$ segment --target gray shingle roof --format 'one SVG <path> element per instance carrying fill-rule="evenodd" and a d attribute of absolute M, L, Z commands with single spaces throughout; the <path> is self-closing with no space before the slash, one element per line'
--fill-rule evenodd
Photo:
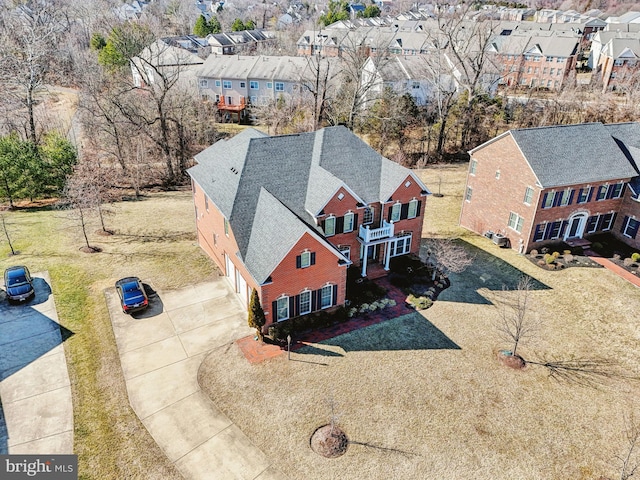
<path fill-rule="evenodd" d="M 608 181 L 636 176 L 636 171 L 616 142 L 607 127 L 601 123 L 555 126 L 513 130 L 509 131 L 543 187 L 548 188 L 601 181 Z"/>
<path fill-rule="evenodd" d="M 380 155 L 346 128 L 338 125 L 315 132 L 271 137 L 254 129 L 248 129 L 228 140 L 219 141 L 196 156 L 197 165 L 189 169 L 189 173 L 229 221 L 239 248 L 239 255 L 256 281 L 262 284 L 305 231 L 326 242 L 327 247 L 334 251 L 334 247 L 325 240 L 313 217 L 342 185 L 352 190 L 361 201 L 368 203 L 385 201 L 411 172 Z"/>

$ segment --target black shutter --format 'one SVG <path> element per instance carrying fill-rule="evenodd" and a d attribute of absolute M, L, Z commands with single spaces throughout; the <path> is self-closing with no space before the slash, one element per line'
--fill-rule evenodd
<path fill-rule="evenodd" d="M 322 229 L 323 232 L 325 232 L 325 220 L 322 220 L 320 223 L 320 225 Z"/>
<path fill-rule="evenodd" d="M 311 252 L 310 257 L 310 265 L 315 265 L 316 261 L 316 254 L 315 252 Z"/>
<path fill-rule="evenodd" d="M 603 225 L 604 221 L 604 215 L 599 215 L 598 218 L 596 226 L 596 231 L 598 231 L 602 230 Z"/>
<path fill-rule="evenodd" d="M 337 217 L 336 220 L 335 232 L 336 234 L 340 234 L 343 233 L 344 227 L 344 217 Z"/>
<path fill-rule="evenodd" d="M 315 291 L 316 297 L 317 297 L 316 302 L 317 309 L 321 309 L 322 307 L 322 289 L 319 289 Z"/>
<path fill-rule="evenodd" d="M 299 255 L 297 256 L 296 257 L 296 267 L 297 269 L 301 268 L 301 256 Z"/>
<path fill-rule="evenodd" d="M 575 190 L 573 189 L 571 189 L 569 198 L 568 205 L 570 205 L 572 204 L 575 192 Z"/>
<path fill-rule="evenodd" d="M 333 285 L 332 288 L 332 305 L 337 305 L 337 299 L 338 287 L 337 285 Z"/>
<path fill-rule="evenodd" d="M 272 318 L 274 323 L 277 322 L 277 301 L 273 301 L 272 304 Z"/>
<path fill-rule="evenodd" d="M 417 217 L 420 216 L 421 210 L 421 206 L 422 202 L 420 201 L 419 200 L 417 206 L 416 211 L 416 215 Z"/>
<path fill-rule="evenodd" d="M 547 199 L 547 198 L 549 194 L 548 192 L 544 194 L 541 205 L 541 208 L 547 208 L 545 207 Z"/>
<path fill-rule="evenodd" d="M 589 192 L 586 202 L 587 202 L 591 201 L 592 195 L 594 190 L 593 187 L 589 187 Z"/>
<path fill-rule="evenodd" d="M 388 210 L 387 221 L 389 222 L 391 221 L 392 211 L 392 206 L 389 206 Z"/>
<path fill-rule="evenodd" d="M 401 207 L 400 220 L 402 220 L 407 219 L 408 215 L 408 209 L 409 205 L 407 202 L 406 204 L 402 204 Z"/>
<path fill-rule="evenodd" d="M 546 239 L 550 239 L 551 237 L 551 231 L 552 225 L 551 223 L 547 223 L 545 228 L 544 237 L 542 238 Z"/>
<path fill-rule="evenodd" d="M 555 192 L 554 196 L 553 205 L 555 207 L 559 205 L 562 197 L 562 193 L 564 192 Z"/>
<path fill-rule="evenodd" d="M 295 297 L 294 306 L 294 316 L 298 316 L 300 311 L 300 295 L 296 295 Z"/>
<path fill-rule="evenodd" d="M 311 294 L 311 311 L 315 311 L 317 308 L 317 295 L 318 291 L 312 291 Z"/>
<path fill-rule="evenodd" d="M 609 185 L 607 188 L 607 190 L 606 199 L 610 199 L 613 198 L 614 190 L 614 185 Z"/>
<path fill-rule="evenodd" d="M 635 221 L 635 224 L 632 228 L 630 232 L 630 236 L 635 239 L 637 235 L 640 225 L 640 224 L 638 221 L 632 220 Z"/>
<path fill-rule="evenodd" d="M 288 297 L 289 307 L 289 318 L 291 318 L 295 316 L 294 312 L 295 308 L 295 297 Z"/>
<path fill-rule="evenodd" d="M 353 218 L 353 230 L 357 230 L 358 228 L 358 214 L 356 213 Z"/>

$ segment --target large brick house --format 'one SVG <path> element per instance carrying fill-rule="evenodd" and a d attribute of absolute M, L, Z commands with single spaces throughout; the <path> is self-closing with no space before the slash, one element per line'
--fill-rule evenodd
<path fill-rule="evenodd" d="M 640 221 L 640 184 L 636 162 L 640 159 L 640 123 L 609 124 L 588 123 L 575 125 L 510 130 L 479 146 L 469 152 L 471 156 L 460 219 L 461 226 L 480 234 L 497 234 L 497 240 L 510 244 L 512 248 L 526 251 L 559 241 L 578 242 L 586 235 L 608 231 L 633 247 L 640 247 L 640 237 L 636 238 Z"/>
<path fill-rule="evenodd" d="M 390 258 L 419 251 L 427 188 L 413 172 L 381 156 L 346 128 L 338 125 L 310 133 L 278 136 L 270 136 L 254 129 L 248 129 L 230 139 L 219 141 L 196 156 L 197 165 L 188 170 L 192 180 L 199 244 L 225 274 L 246 306 L 253 288 L 258 291 L 268 324 L 346 303 L 347 267 L 355 264 L 366 277 L 371 264 L 388 269 Z"/>

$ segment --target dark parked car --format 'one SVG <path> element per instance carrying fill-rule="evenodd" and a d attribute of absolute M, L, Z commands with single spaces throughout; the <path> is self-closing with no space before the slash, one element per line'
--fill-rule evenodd
<path fill-rule="evenodd" d="M 14 266 L 6 269 L 4 273 L 4 284 L 8 300 L 13 301 L 25 301 L 32 297 L 35 293 L 31 276 L 27 266 Z"/>
<path fill-rule="evenodd" d="M 127 314 L 146 309 L 148 306 L 148 298 L 143 285 L 139 278 L 135 277 L 127 277 L 117 281 L 115 286 L 119 296 L 123 312 Z"/>

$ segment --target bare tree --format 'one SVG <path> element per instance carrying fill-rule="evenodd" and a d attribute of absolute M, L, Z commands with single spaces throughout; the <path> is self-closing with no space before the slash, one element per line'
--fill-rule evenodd
<path fill-rule="evenodd" d="M 527 276 L 522 276 L 518 282 L 512 296 L 513 298 L 505 299 L 501 305 L 497 327 L 498 331 L 504 340 L 511 342 L 513 346 L 511 352 L 513 356 L 517 356 L 517 349 L 520 343 L 528 340 L 538 333 L 540 326 L 540 321 L 531 315 L 529 301 L 530 303 L 530 295 L 533 285 L 531 277 Z M 504 292 L 506 293 L 510 291 L 505 287 Z"/>
<path fill-rule="evenodd" d="M 29 2 L 5 3 L 1 11 L 0 28 L 0 84 L 3 88 L 5 101 L 13 101 L 19 108 L 13 111 L 13 115 L 26 110 L 26 124 L 23 131 L 25 135 L 35 146 L 38 142 L 38 134 L 34 109 L 38 101 L 38 93 L 44 89 L 46 77 L 57 50 L 51 47 L 57 44 L 62 34 L 68 27 L 68 22 L 60 6 L 55 1 L 35 0 Z"/>
<path fill-rule="evenodd" d="M 627 480 L 635 475 L 640 467 L 640 426 L 631 416 L 624 419 L 625 429 L 624 434 L 626 442 L 626 445 L 622 454 L 617 456 L 616 457 L 619 462 L 620 472 L 619 480 Z"/>
<path fill-rule="evenodd" d="M 455 242 L 455 240 L 450 238 L 433 238 L 426 241 L 424 247 L 423 261 L 433 268 L 433 274 L 432 278 L 435 279 L 438 272 L 445 277 L 451 272 L 456 273 L 461 273 L 473 263 L 475 256 L 467 251 L 465 247 Z"/>
<path fill-rule="evenodd" d="M 16 255 L 17 253 L 14 249 L 10 235 L 7 227 L 6 220 L 4 215 L 0 215 L 0 218 L 2 225 L 3 230 L 11 251 L 11 255 Z"/>

